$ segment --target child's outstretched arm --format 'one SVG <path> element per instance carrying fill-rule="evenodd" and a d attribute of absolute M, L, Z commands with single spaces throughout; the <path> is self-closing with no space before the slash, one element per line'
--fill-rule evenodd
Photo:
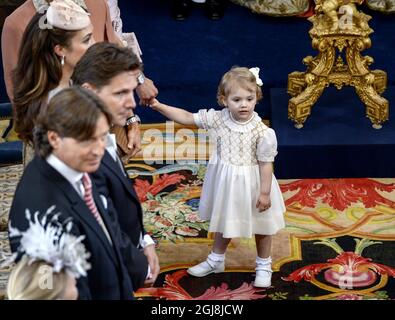
<path fill-rule="evenodd" d="M 259 161 L 260 182 L 261 186 L 260 189 L 260 193 L 256 206 L 260 212 L 264 211 L 270 208 L 271 205 L 270 196 L 272 179 L 273 167 L 271 162 L 263 162 Z"/>
<path fill-rule="evenodd" d="M 150 105 L 151 108 L 159 112 L 169 119 L 181 124 L 186 125 L 191 125 L 195 124 L 194 120 L 193 115 L 192 113 L 182 109 L 164 104 L 159 102 L 157 99 L 153 99 L 152 103 Z"/>

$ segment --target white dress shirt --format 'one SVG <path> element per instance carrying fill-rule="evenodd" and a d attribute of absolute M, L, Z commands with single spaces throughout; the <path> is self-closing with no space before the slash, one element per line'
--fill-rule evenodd
<path fill-rule="evenodd" d="M 51 154 L 46 159 L 47 163 L 51 166 L 63 176 L 72 186 L 75 189 L 82 199 L 84 199 L 85 191 L 82 181 L 83 173 L 74 170 L 53 154 Z M 98 209 L 99 215 L 98 221 L 111 245 L 112 241 L 106 226 L 102 218 L 99 210 Z M 103 203 L 106 208 L 106 203 L 103 202 Z"/>

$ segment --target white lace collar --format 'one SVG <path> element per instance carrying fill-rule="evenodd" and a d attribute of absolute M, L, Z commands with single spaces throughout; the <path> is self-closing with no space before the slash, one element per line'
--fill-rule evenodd
<path fill-rule="evenodd" d="M 48 6 L 48 2 L 45 0 L 33 0 L 34 8 L 35 6 L 36 11 L 39 11 L 41 7 L 43 7 L 47 8 Z M 87 7 L 84 0 L 72 0 L 72 1 L 86 10 L 87 10 Z M 42 13 L 44 13 L 43 11 Z"/>
<path fill-rule="evenodd" d="M 256 112 L 253 112 L 253 115 L 248 121 L 244 122 L 240 122 L 233 119 L 228 108 L 224 108 L 221 112 L 221 115 L 224 122 L 227 127 L 233 131 L 240 132 L 248 132 L 254 129 L 262 120 Z"/>

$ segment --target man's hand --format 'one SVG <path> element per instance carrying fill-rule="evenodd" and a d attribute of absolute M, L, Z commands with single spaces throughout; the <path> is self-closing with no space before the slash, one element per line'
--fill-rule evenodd
<path fill-rule="evenodd" d="M 155 98 L 158 94 L 158 91 L 154 84 L 152 80 L 145 78 L 144 83 L 135 88 L 140 100 L 138 104 L 147 106 L 150 104 L 151 100 Z"/>
<path fill-rule="evenodd" d="M 138 123 L 134 123 L 134 124 L 127 126 L 128 130 L 127 134 L 128 140 L 128 148 L 129 150 L 128 155 L 131 157 L 135 156 L 141 149 L 141 143 L 140 128 Z"/>
<path fill-rule="evenodd" d="M 151 286 L 152 287 L 156 280 L 160 271 L 160 269 L 159 260 L 155 250 L 155 246 L 156 245 L 153 244 L 146 246 L 143 251 L 145 256 L 146 256 L 150 267 L 151 273 L 149 277 L 145 280 L 144 285 L 147 287 Z"/>

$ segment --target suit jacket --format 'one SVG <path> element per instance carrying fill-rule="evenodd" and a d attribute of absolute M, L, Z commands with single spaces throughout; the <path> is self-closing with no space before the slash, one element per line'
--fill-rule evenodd
<path fill-rule="evenodd" d="M 6 18 L 3 28 L 1 41 L 2 47 L 2 57 L 4 73 L 4 77 L 8 96 L 11 102 L 13 96 L 12 92 L 13 90 L 11 73 L 17 65 L 19 50 L 23 34 L 29 22 L 36 13 L 36 10 L 32 0 L 28 0 L 14 11 L 11 15 Z M 120 44 L 122 43 L 115 33 L 112 26 L 109 10 L 106 0 L 85 0 L 86 5 L 91 15 L 90 17 L 93 25 L 93 33 L 94 37 L 97 42 L 107 41 Z"/>
<path fill-rule="evenodd" d="M 87 277 L 78 278 L 77 284 L 80 299 L 132 299 L 134 290 L 131 279 L 127 270 L 127 264 L 133 264 L 136 271 L 139 267 L 139 272 L 144 281 L 148 266 L 147 259 L 134 247 L 126 255 L 120 247 L 120 229 L 111 221 L 114 217 L 110 218 L 111 212 L 107 212 L 103 205 L 95 185 L 93 183 L 93 198 L 107 228 L 112 241 L 112 246 L 101 227 L 88 208 L 84 201 L 67 180 L 44 160 L 36 156 L 31 163 L 27 166 L 17 187 L 11 208 L 9 217 L 11 225 L 21 230 L 27 230 L 28 224 L 24 214 L 27 207 L 32 212 L 38 211 L 43 215 L 51 205 L 56 205 L 56 212 L 61 212 L 60 219 L 72 218 L 73 224 L 72 233 L 77 236 L 85 235 L 83 242 L 92 256 L 88 259 L 92 266 L 88 273 Z M 10 243 L 12 252 L 16 251 L 19 245 L 19 239 L 14 238 Z"/>
<path fill-rule="evenodd" d="M 98 171 L 92 174 L 92 177 L 101 194 L 107 196 L 111 201 L 116 211 L 121 230 L 127 235 L 135 246 L 138 246 L 141 233 L 145 233 L 143 226 L 143 215 L 141 205 L 133 186 L 131 179 L 125 175 L 123 170 L 118 163 L 114 161 L 110 154 L 106 151 Z"/>

